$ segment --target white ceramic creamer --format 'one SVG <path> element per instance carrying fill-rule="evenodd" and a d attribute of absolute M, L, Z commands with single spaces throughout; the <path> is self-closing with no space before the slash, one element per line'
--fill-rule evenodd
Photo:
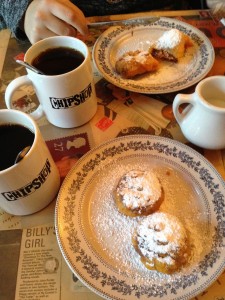
<path fill-rule="evenodd" d="M 202 80 L 196 87 L 195 92 L 191 94 L 178 94 L 175 98 L 173 104 L 173 113 L 185 137 L 192 143 L 203 148 L 210 149 L 221 149 L 225 148 L 225 76 L 212 76 Z M 181 113 L 180 107 L 185 104 L 188 104 Z"/>

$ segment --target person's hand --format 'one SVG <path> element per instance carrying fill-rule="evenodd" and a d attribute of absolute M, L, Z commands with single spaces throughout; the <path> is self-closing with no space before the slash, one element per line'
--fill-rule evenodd
<path fill-rule="evenodd" d="M 34 43 L 44 38 L 51 36 L 59 35 L 76 36 L 78 30 L 83 35 L 88 34 L 87 23 L 84 15 L 82 11 L 68 0 L 33 0 L 28 7 L 26 13 L 25 12 L 24 29 L 26 34 L 31 43 Z"/>

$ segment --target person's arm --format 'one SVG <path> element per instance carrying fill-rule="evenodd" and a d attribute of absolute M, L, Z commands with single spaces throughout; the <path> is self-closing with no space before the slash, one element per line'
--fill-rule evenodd
<path fill-rule="evenodd" d="M 27 39 L 27 38 L 23 29 L 23 20 L 24 14 L 31 0 L 12 0 L 14 1 L 8 0 L 1 0 L 0 3 L 0 29 L 9 28 L 16 37 L 18 39 L 23 40 Z"/>
<path fill-rule="evenodd" d="M 37 42 L 37 41 L 46 37 L 57 35 L 65 35 L 76 36 L 77 31 L 84 35 L 88 33 L 87 24 L 86 19 L 83 13 L 78 7 L 74 5 L 68 0 L 33 0 L 28 7 L 25 16 L 24 26 L 26 34 L 31 42 L 32 43 Z"/>

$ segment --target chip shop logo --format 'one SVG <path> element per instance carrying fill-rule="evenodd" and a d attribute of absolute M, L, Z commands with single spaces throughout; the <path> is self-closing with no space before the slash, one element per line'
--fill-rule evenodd
<path fill-rule="evenodd" d="M 92 89 L 91 82 L 85 89 L 78 94 L 65 98 L 60 98 L 50 97 L 50 101 L 53 109 L 64 109 L 72 107 L 77 106 L 83 103 L 88 99 L 89 99 L 92 93 Z"/>
<path fill-rule="evenodd" d="M 2 194 L 5 198 L 6 200 L 10 201 L 14 201 L 20 199 L 18 198 L 23 198 L 33 193 L 41 187 L 44 183 L 48 177 L 51 172 L 51 167 L 50 163 L 47 159 L 45 164 L 43 168 L 36 178 L 31 181 L 30 183 L 23 187 L 13 191 L 3 192 Z"/>

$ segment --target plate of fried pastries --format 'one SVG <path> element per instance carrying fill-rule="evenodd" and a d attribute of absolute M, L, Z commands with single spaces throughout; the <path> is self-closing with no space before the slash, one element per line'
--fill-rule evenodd
<path fill-rule="evenodd" d="M 161 299 L 166 300 L 191 299 L 207 289 L 222 273 L 225 267 L 225 238 L 224 234 L 225 198 L 225 183 L 214 167 L 199 153 L 186 145 L 168 138 L 148 135 L 130 135 L 107 141 L 86 153 L 74 166 L 68 174 L 63 183 L 58 195 L 55 213 L 55 223 L 57 240 L 63 256 L 71 270 L 87 287 L 98 295 L 106 299 L 128 300 L 141 299 Z"/>
<path fill-rule="evenodd" d="M 101 34 L 94 45 L 92 54 L 94 63 L 97 69 L 106 80 L 121 88 L 136 92 L 152 94 L 168 93 L 178 91 L 193 85 L 206 76 L 211 69 L 213 65 L 215 57 L 214 49 L 210 41 L 203 32 L 191 25 L 176 19 L 162 17 L 153 23 L 149 24 L 142 24 L 123 26 L 114 26 L 109 28 Z"/>

